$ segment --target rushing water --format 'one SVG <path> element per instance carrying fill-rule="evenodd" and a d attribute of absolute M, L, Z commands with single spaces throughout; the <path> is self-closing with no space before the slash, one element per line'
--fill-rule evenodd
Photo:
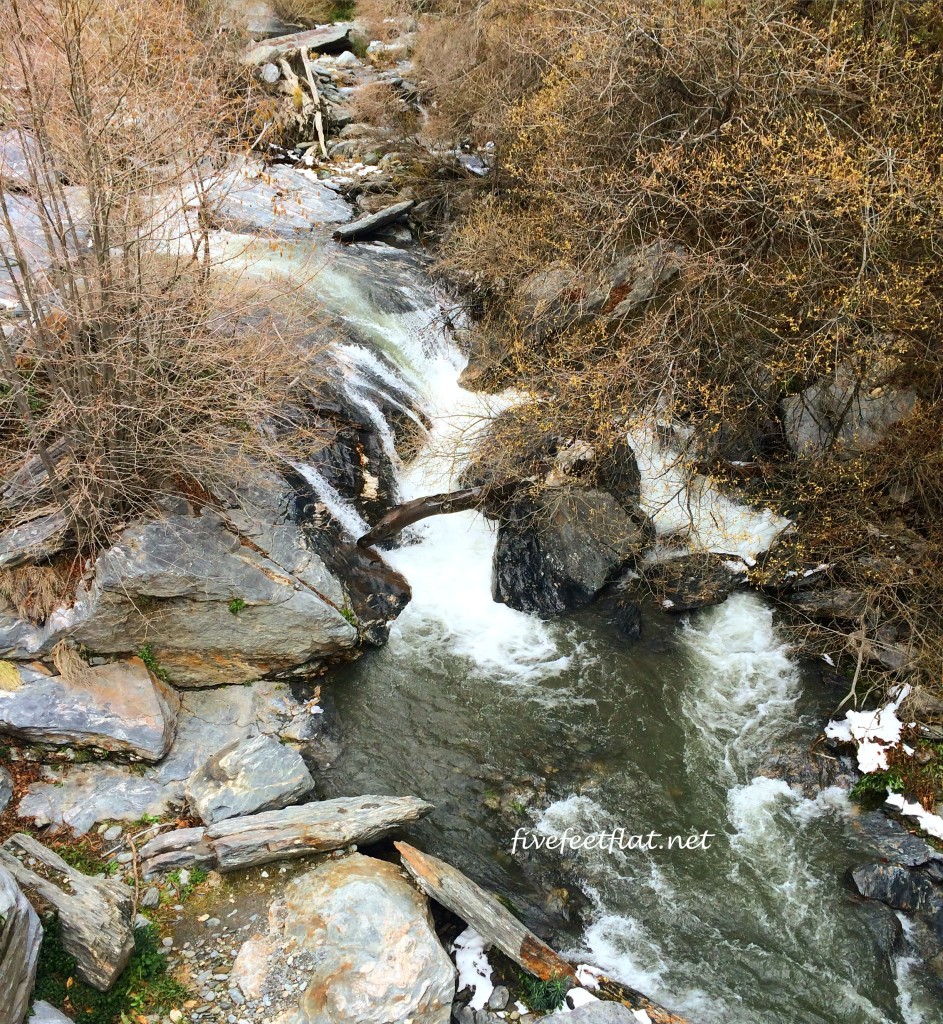
<path fill-rule="evenodd" d="M 332 676 L 325 697 L 340 722 L 343 752 L 324 779 L 329 794 L 411 793 L 432 801 L 437 811 L 413 830 L 415 839 L 512 901 L 524 918 L 565 949 L 697 1021 L 730 1024 L 856 1024 L 873 1021 L 930 1024 L 943 1019 L 911 958 L 878 954 L 842 878 L 861 858 L 851 804 L 836 790 L 810 801 L 757 772 L 776 745 L 812 737 L 828 707 L 776 636 L 771 610 L 757 595 L 740 594 L 682 624 L 653 612 L 640 643 L 628 646 L 595 608 L 550 624 L 491 602 L 490 581 L 494 531 L 472 512 L 422 522 L 386 557 L 412 584 L 413 600 L 393 627 L 389 643 Z M 442 327 L 429 284 L 383 246 L 357 246 L 330 254 L 309 288 L 347 326 L 351 341 L 336 350 L 350 399 L 381 432 L 404 499 L 454 486 L 459 452 L 494 411 L 496 399 L 463 391 L 457 381 L 464 361 Z M 707 850 L 511 851 L 515 829 L 551 836 L 569 829 L 598 833 L 622 827 L 627 834 L 713 834 Z M 432 423 L 424 450 L 405 466 L 372 395 L 384 384 L 417 400 Z M 352 536 L 365 528 L 360 514 L 310 468 L 304 471 L 323 502 Z M 736 549 L 748 559 L 751 546 L 743 539 Z M 714 530 L 705 546 L 718 546 Z"/>

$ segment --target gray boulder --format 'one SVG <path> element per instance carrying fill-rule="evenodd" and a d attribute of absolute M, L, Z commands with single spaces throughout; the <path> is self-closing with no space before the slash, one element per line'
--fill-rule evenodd
<path fill-rule="evenodd" d="M 689 555 L 646 564 L 641 570 L 644 581 L 663 609 L 675 613 L 682 613 L 722 603 L 732 593 L 746 582 L 746 570 L 732 571 L 728 564 L 729 560 L 719 555 L 705 553 Z"/>
<path fill-rule="evenodd" d="M 620 1003 L 600 1000 L 600 1001 L 584 1003 L 571 1011 L 559 1011 L 553 1014 L 550 1019 L 557 1019 L 561 1024 L 565 1021 L 569 1024 L 636 1024 L 640 1018 L 632 1011 Z"/>
<path fill-rule="evenodd" d="M 855 887 L 862 896 L 878 900 L 897 910 L 912 912 L 937 910 L 943 907 L 943 894 L 935 883 L 923 873 L 897 864 L 874 863 L 856 867 L 851 874 Z"/>
<path fill-rule="evenodd" d="M 17 665 L 19 685 L 12 689 L 0 689 L 0 731 L 31 742 L 87 747 L 128 754 L 150 761 L 160 760 L 169 750 L 174 738 L 180 701 L 175 691 L 155 678 L 140 659 L 86 668 L 79 679 L 67 679 L 63 676 L 53 675 L 34 665 Z"/>
<path fill-rule="evenodd" d="M 38 517 L 24 524 L 0 533 L 0 570 L 9 569 L 36 562 L 56 554 L 64 545 L 68 530 L 68 525 L 63 514 L 57 512 Z"/>
<path fill-rule="evenodd" d="M 409 885 L 396 865 L 355 854 L 342 859 L 328 861 L 294 879 L 269 914 L 272 925 L 265 947 L 266 958 L 238 958 L 232 982 L 241 985 L 243 968 L 246 973 L 246 987 L 263 995 L 280 991 L 280 967 L 289 948 L 296 958 L 310 956 L 310 978 L 299 1003 L 297 1019 L 301 1024 L 382 1024 L 410 1019 L 416 1024 L 448 1024 L 455 990 L 455 969 L 434 932 L 426 898 Z"/>
<path fill-rule="evenodd" d="M 274 738 L 261 735 L 250 739 L 230 744 L 211 757 L 192 774 L 187 782 L 186 795 L 191 808 L 207 824 L 260 811 L 276 810 L 294 803 L 311 792 L 315 783 L 300 755 Z"/>
<path fill-rule="evenodd" d="M 603 491 L 560 488 L 550 492 L 541 508 L 528 501 L 517 502 L 505 515 L 500 526 L 493 561 L 492 589 L 494 600 L 519 610 L 550 616 L 581 607 L 591 602 L 605 585 L 633 558 L 638 555 L 647 542 L 646 530 L 637 524 L 611 495 Z"/>
<path fill-rule="evenodd" d="M 784 430 L 790 447 L 797 456 L 812 456 L 834 448 L 852 452 L 866 450 L 881 441 L 890 427 L 903 420 L 912 412 L 916 402 L 916 392 L 898 390 L 859 379 L 846 368 L 841 367 L 833 379 L 817 382 L 799 394 L 788 396 L 782 404 Z"/>
<path fill-rule="evenodd" d="M 789 603 L 798 611 L 814 619 L 824 620 L 855 621 L 865 613 L 868 602 L 867 595 L 860 591 L 839 587 L 799 592 L 789 597 Z"/>
<path fill-rule="evenodd" d="M 206 510 L 199 516 L 171 514 L 161 520 L 132 526 L 96 561 L 93 579 L 80 590 L 73 608 L 52 614 L 43 627 L 31 627 L 20 620 L 0 619 L 0 655 L 24 661 L 47 653 L 64 637 L 99 654 L 135 653 L 147 645 L 172 682 L 183 687 L 246 682 L 269 674 L 290 670 L 356 647 L 359 634 L 342 613 L 345 598 L 341 585 L 312 551 L 302 579 L 251 546 L 244 545 L 216 514 Z"/>
<path fill-rule="evenodd" d="M 0 865 L 0 1020 L 7 1024 L 20 1024 L 26 1017 L 29 997 L 32 991 L 42 936 L 42 932 L 38 916 L 21 891 L 12 875 Z"/>

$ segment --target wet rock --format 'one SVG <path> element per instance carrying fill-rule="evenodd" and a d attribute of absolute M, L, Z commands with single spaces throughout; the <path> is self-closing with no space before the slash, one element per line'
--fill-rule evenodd
<path fill-rule="evenodd" d="M 233 743 L 219 751 L 194 772 L 187 782 L 186 793 L 190 806 L 203 821 L 210 824 L 226 819 L 284 807 L 297 801 L 312 791 L 314 782 L 301 756 L 272 737 L 259 736 Z"/>
<path fill-rule="evenodd" d="M 503 514 L 493 561 L 492 592 L 495 600 L 520 610 L 549 616 L 588 605 L 625 564 L 639 553 L 646 542 L 646 533 L 607 492 L 561 488 L 541 508 L 528 501 L 517 502 Z"/>
<path fill-rule="evenodd" d="M 896 864 L 867 864 L 854 869 L 850 875 L 860 895 L 883 902 L 894 909 L 912 912 L 938 909 L 943 899 L 934 883 L 921 873 Z"/>
<path fill-rule="evenodd" d="M 119 767 L 106 765 L 82 764 L 58 772 L 48 769 L 43 779 L 30 785 L 16 809 L 21 818 L 34 819 L 36 826 L 52 825 L 53 831 L 67 827 L 76 835 L 86 834 L 99 821 L 110 820 L 137 821 L 145 814 L 160 817 L 167 814 L 174 800 L 166 787 L 150 779 L 139 776 Z"/>
<path fill-rule="evenodd" d="M 357 631 L 341 613 L 343 588 L 325 569 L 323 575 L 331 585 L 319 592 L 266 556 L 242 544 L 217 515 L 207 510 L 200 516 L 167 515 L 165 519 L 130 527 L 96 562 L 93 581 L 80 590 L 70 612 L 52 615 L 29 648 L 6 652 L 18 660 L 49 651 L 64 636 L 98 654 L 135 652 L 147 645 L 172 682 L 184 686 L 245 682 L 271 673 L 292 669 L 357 646 Z"/>
<path fill-rule="evenodd" d="M 134 946 L 132 920 L 134 897 L 132 891 L 120 882 L 109 879 L 93 879 L 72 868 L 60 857 L 28 835 L 16 834 L 0 848 L 0 862 L 26 892 L 39 898 L 57 911 L 62 945 L 76 960 L 76 971 L 83 980 L 100 991 L 108 991 L 127 964 Z M 43 874 L 31 869 L 36 866 Z"/>
<path fill-rule="evenodd" d="M 906 867 L 917 867 L 933 862 L 943 865 L 943 856 L 919 835 L 912 834 L 898 821 L 889 817 L 882 811 L 872 811 L 855 819 L 856 826 L 875 855 L 889 862 Z"/>
<path fill-rule="evenodd" d="M 794 789 L 800 791 L 805 798 L 813 799 L 824 790 L 834 786 L 849 791 L 860 775 L 852 758 L 826 750 L 812 748 L 804 744 L 795 748 L 774 751 L 759 771 L 762 776 L 785 781 Z"/>
<path fill-rule="evenodd" d="M 0 1019 L 6 1024 L 22 1024 L 26 1016 L 34 981 L 42 934 L 39 918 L 9 871 L 0 866 Z"/>
<path fill-rule="evenodd" d="M 410 886 L 395 865 L 355 854 L 339 860 L 328 861 L 293 880 L 269 914 L 273 926 L 267 938 L 276 951 L 288 946 L 317 955 L 299 1002 L 298 1019 L 305 1024 L 379 1024 L 410 1019 L 416 1024 L 448 1024 L 455 987 L 455 969 L 435 934 L 426 899 Z M 278 976 L 278 957 L 268 957 L 269 975 Z"/>
<path fill-rule="evenodd" d="M 857 911 L 864 926 L 871 935 L 877 949 L 886 956 L 892 956 L 899 953 L 903 945 L 903 928 L 897 915 L 888 905 L 872 900 L 860 901 Z"/>
<path fill-rule="evenodd" d="M 333 236 L 336 240 L 349 242 L 369 237 L 381 229 L 395 222 L 406 215 L 415 204 L 411 199 L 391 205 L 386 206 L 378 211 L 359 218 L 347 224 L 342 225 L 334 230 Z"/>
<path fill-rule="evenodd" d="M 708 554 L 694 554 L 647 564 L 640 569 L 644 580 L 663 609 L 677 613 L 687 612 L 721 603 L 746 581 L 745 567 L 735 571 L 723 556 Z"/>
<path fill-rule="evenodd" d="M 508 989 L 504 986 L 499 985 L 494 988 L 487 1002 L 487 1009 L 494 1011 L 500 1011 L 505 1009 L 509 1003 L 510 997 Z"/>
<path fill-rule="evenodd" d="M 600 1000 L 586 1003 L 568 1012 L 557 1011 L 548 1020 L 555 1018 L 562 1024 L 565 1020 L 568 1024 L 636 1024 L 645 1018 L 638 1016 L 620 1003 Z"/>
<path fill-rule="evenodd" d="M 795 593 L 789 599 L 790 605 L 800 612 L 814 619 L 823 620 L 854 621 L 860 618 L 867 608 L 867 596 L 859 591 L 837 587 L 824 590 L 814 590 Z"/>
<path fill-rule="evenodd" d="M 56 512 L 51 514 L 35 518 L 24 524 L 0 533 L 0 570 L 13 568 L 37 562 L 50 557 L 64 548 L 69 529 L 66 519 L 61 513 Z"/>
<path fill-rule="evenodd" d="M 0 732 L 33 742 L 96 748 L 112 752 L 130 754 L 148 761 L 159 761 L 168 751 L 174 739 L 180 702 L 176 692 L 155 678 L 140 659 L 84 668 L 80 679 L 52 675 L 39 667 L 17 665 L 19 685 L 12 689 L 0 689 Z"/>
<path fill-rule="evenodd" d="M 12 798 L 14 790 L 13 780 L 9 772 L 0 764 L 0 815 L 4 812 L 9 803 Z"/>
<path fill-rule="evenodd" d="M 880 442 L 890 428 L 911 414 L 916 402 L 916 392 L 896 390 L 881 383 L 860 380 L 848 367 L 840 367 L 833 379 L 818 382 L 799 394 L 787 397 L 783 402 L 783 425 L 790 448 L 799 456 L 811 456 L 833 448 L 855 451 L 865 450 Z"/>
<path fill-rule="evenodd" d="M 642 630 L 642 611 L 641 606 L 638 602 L 622 598 L 616 601 L 611 617 L 611 621 L 622 637 L 629 642 L 634 642 L 640 639 Z"/>

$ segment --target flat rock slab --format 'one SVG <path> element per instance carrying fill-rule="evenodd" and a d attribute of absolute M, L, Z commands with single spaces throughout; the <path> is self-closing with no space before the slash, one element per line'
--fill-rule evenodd
<path fill-rule="evenodd" d="M 161 817 L 168 813 L 174 801 L 167 787 L 117 766 L 83 764 L 57 771 L 47 769 L 43 779 L 31 785 L 17 807 L 19 817 L 33 820 L 39 826 L 50 825 L 54 832 L 68 827 L 76 836 L 84 834 L 100 821 L 136 821 L 146 814 Z"/>
<path fill-rule="evenodd" d="M 45 516 L 41 516 L 21 525 L 0 533 L 0 570 L 31 564 L 54 555 L 63 548 L 69 529 L 67 522 L 63 514 L 57 512 Z"/>
<path fill-rule="evenodd" d="M 202 830 L 188 829 L 167 833 L 144 845 L 140 851 L 142 871 L 147 875 L 192 863 L 212 867 L 222 872 L 238 870 L 275 861 L 297 858 L 376 841 L 423 817 L 433 809 L 432 805 L 413 797 L 362 796 L 323 801 L 226 820 Z M 214 859 L 208 861 L 208 850 Z"/>
<path fill-rule="evenodd" d="M 213 755 L 192 774 L 187 783 L 186 796 L 191 809 L 208 825 L 222 820 L 282 808 L 298 801 L 314 789 L 314 780 L 300 755 L 274 738 L 261 735 L 230 744 Z"/>
<path fill-rule="evenodd" d="M 19 683 L 8 689 L 0 688 L 0 731 L 31 742 L 95 748 L 115 753 L 129 754 L 147 761 L 159 761 L 171 747 L 175 734 L 180 701 L 176 692 L 154 677 L 142 661 L 136 658 L 128 661 L 87 668 L 78 681 L 52 675 L 40 666 L 4 664 L 18 672 Z"/>
<path fill-rule="evenodd" d="M 409 200 L 392 205 L 374 213 L 365 216 L 335 229 L 332 236 L 337 240 L 348 242 L 366 238 L 399 219 L 409 212 L 415 204 L 413 200 Z"/>
<path fill-rule="evenodd" d="M 298 1024 L 379 1024 L 410 1019 L 416 1024 L 447 1024 L 455 991 L 455 970 L 434 931 L 426 899 L 409 884 L 395 865 L 356 854 L 336 860 L 329 860 L 293 880 L 271 908 L 269 933 L 247 943 L 237 958 L 231 977 L 234 983 L 264 997 L 279 984 L 281 962 L 289 949 L 296 958 L 311 955 L 310 979 L 298 1005 Z"/>
<path fill-rule="evenodd" d="M 43 1001 L 37 1001 L 33 1006 L 29 1020 L 29 1024 L 72 1024 L 71 1019 L 47 1002 Z"/>
<path fill-rule="evenodd" d="M 0 1020 L 6 1024 L 22 1024 L 26 1016 L 34 981 L 42 934 L 39 918 L 9 871 L 0 866 Z"/>
<path fill-rule="evenodd" d="M 302 49 L 323 52 L 339 52 L 349 48 L 349 34 L 353 27 L 352 23 L 340 23 L 273 38 L 257 43 L 251 44 L 246 48 L 244 59 L 246 64 L 254 66 L 267 63 L 273 63 L 279 59 L 292 57 Z"/>

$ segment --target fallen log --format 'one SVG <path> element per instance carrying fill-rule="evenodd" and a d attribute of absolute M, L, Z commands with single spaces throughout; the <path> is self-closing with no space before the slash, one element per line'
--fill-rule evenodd
<path fill-rule="evenodd" d="M 410 211 L 415 204 L 413 200 L 407 200 L 387 207 L 375 213 L 368 214 L 336 228 L 333 233 L 333 238 L 340 241 L 351 242 L 367 237 L 384 227 L 396 221 Z"/>
<path fill-rule="evenodd" d="M 580 985 L 575 968 L 524 926 L 494 897 L 457 869 L 436 857 L 421 852 L 405 842 L 395 842 L 395 846 L 407 871 L 425 894 L 453 912 L 470 926 L 489 944 L 495 947 L 528 972 L 543 980 L 561 979 L 571 982 L 573 987 Z M 599 998 L 620 1003 L 632 1011 L 645 1010 L 653 1024 L 686 1024 L 684 1019 L 653 1003 L 641 993 L 594 971 L 592 990 Z"/>
<path fill-rule="evenodd" d="M 403 842 L 395 844 L 404 866 L 423 892 L 467 922 L 480 936 L 530 973 L 545 981 L 555 978 L 567 979 L 576 984 L 576 975 L 573 967 L 519 922 L 499 901 L 454 867 Z"/>
<path fill-rule="evenodd" d="M 61 939 L 64 949 L 75 958 L 77 972 L 88 984 L 102 992 L 108 992 L 126 966 L 134 947 L 132 920 L 134 898 L 131 890 L 122 883 L 111 879 L 93 879 L 74 869 L 56 854 L 31 837 L 23 834 L 14 834 L 0 849 L 0 866 L 6 868 L 26 894 L 51 905 L 58 913 Z M 35 870 L 25 865 L 20 858 L 27 858 Z"/>
<path fill-rule="evenodd" d="M 479 508 L 488 501 L 506 498 L 521 485 L 521 481 L 512 481 L 499 484 L 489 484 L 450 492 L 424 496 L 396 506 L 389 510 L 370 531 L 357 540 L 357 547 L 369 547 L 388 539 L 398 533 L 406 527 L 431 516 L 454 513 Z"/>
<path fill-rule="evenodd" d="M 147 843 L 140 851 L 142 870 L 147 877 L 161 870 L 194 865 L 212 868 L 224 873 L 276 861 L 324 853 L 354 844 L 361 845 L 383 838 L 402 826 L 419 820 L 433 809 L 432 805 L 413 797 L 361 796 L 316 802 L 224 820 L 206 829 L 190 828 L 164 834 Z"/>
<path fill-rule="evenodd" d="M 42 933 L 38 916 L 21 891 L 10 873 L 0 867 L 0 1021 L 21 1024 L 25 1020 L 34 983 Z"/>

